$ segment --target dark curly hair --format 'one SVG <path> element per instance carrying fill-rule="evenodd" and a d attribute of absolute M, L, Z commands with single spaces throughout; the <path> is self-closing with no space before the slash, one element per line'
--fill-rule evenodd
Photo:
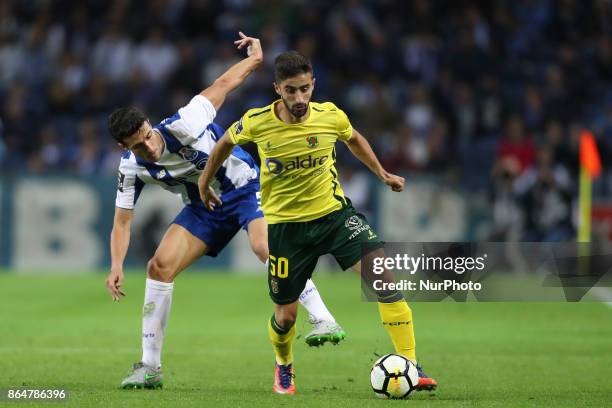
<path fill-rule="evenodd" d="M 313 71 L 311 62 L 308 58 L 296 51 L 287 51 L 277 56 L 274 63 L 274 70 L 275 80 L 277 84 L 286 79 L 305 73 L 312 73 Z"/>
<path fill-rule="evenodd" d="M 147 119 L 143 112 L 135 107 L 129 106 L 131 107 L 123 107 L 114 110 L 108 118 L 108 128 L 113 138 L 119 143 L 124 144 L 124 140 L 135 133 Z"/>

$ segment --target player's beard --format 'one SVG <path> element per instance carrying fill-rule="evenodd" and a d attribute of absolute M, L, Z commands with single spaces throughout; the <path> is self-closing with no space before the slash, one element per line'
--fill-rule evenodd
<path fill-rule="evenodd" d="M 283 99 L 283 102 L 287 109 L 294 117 L 299 118 L 303 117 L 308 111 L 308 103 L 302 104 L 304 103 L 295 103 L 295 104 L 291 106 Z"/>

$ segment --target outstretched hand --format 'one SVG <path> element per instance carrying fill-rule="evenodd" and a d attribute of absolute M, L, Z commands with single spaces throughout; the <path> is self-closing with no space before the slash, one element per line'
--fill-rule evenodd
<path fill-rule="evenodd" d="M 263 57 L 263 52 L 261 47 L 260 40 L 256 38 L 246 36 L 243 32 L 238 32 L 241 38 L 233 42 L 239 50 L 247 46 L 247 56 L 262 59 Z"/>

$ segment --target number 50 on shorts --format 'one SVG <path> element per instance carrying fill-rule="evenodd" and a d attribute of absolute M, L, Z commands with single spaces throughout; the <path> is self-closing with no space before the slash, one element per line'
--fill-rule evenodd
<path fill-rule="evenodd" d="M 288 278 L 288 259 L 284 257 L 276 257 L 272 255 L 269 255 L 270 265 L 270 275 L 279 278 Z"/>

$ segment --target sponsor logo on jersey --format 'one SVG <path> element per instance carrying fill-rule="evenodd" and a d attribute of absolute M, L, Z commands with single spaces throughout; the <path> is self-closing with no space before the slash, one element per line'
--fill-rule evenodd
<path fill-rule="evenodd" d="M 281 160 L 274 158 L 267 158 L 265 161 L 265 166 L 271 174 L 278 175 L 284 171 L 315 168 L 321 166 L 327 161 L 327 156 L 314 157 L 311 155 L 305 158 L 298 157 L 292 160 L 283 162 Z"/>
<path fill-rule="evenodd" d="M 318 146 L 318 138 L 315 134 L 315 136 L 310 136 L 306 137 L 306 140 L 309 148 L 314 148 Z"/>
<path fill-rule="evenodd" d="M 197 157 L 198 153 L 196 150 L 191 147 L 187 146 L 186 147 L 182 147 L 178 152 L 178 153 L 183 159 L 187 161 L 191 161 L 195 159 Z"/>
<path fill-rule="evenodd" d="M 277 159 L 271 158 L 266 158 L 265 163 L 266 167 L 271 174 L 275 174 L 276 175 L 280 174 L 283 170 L 283 165 L 281 161 Z"/>

